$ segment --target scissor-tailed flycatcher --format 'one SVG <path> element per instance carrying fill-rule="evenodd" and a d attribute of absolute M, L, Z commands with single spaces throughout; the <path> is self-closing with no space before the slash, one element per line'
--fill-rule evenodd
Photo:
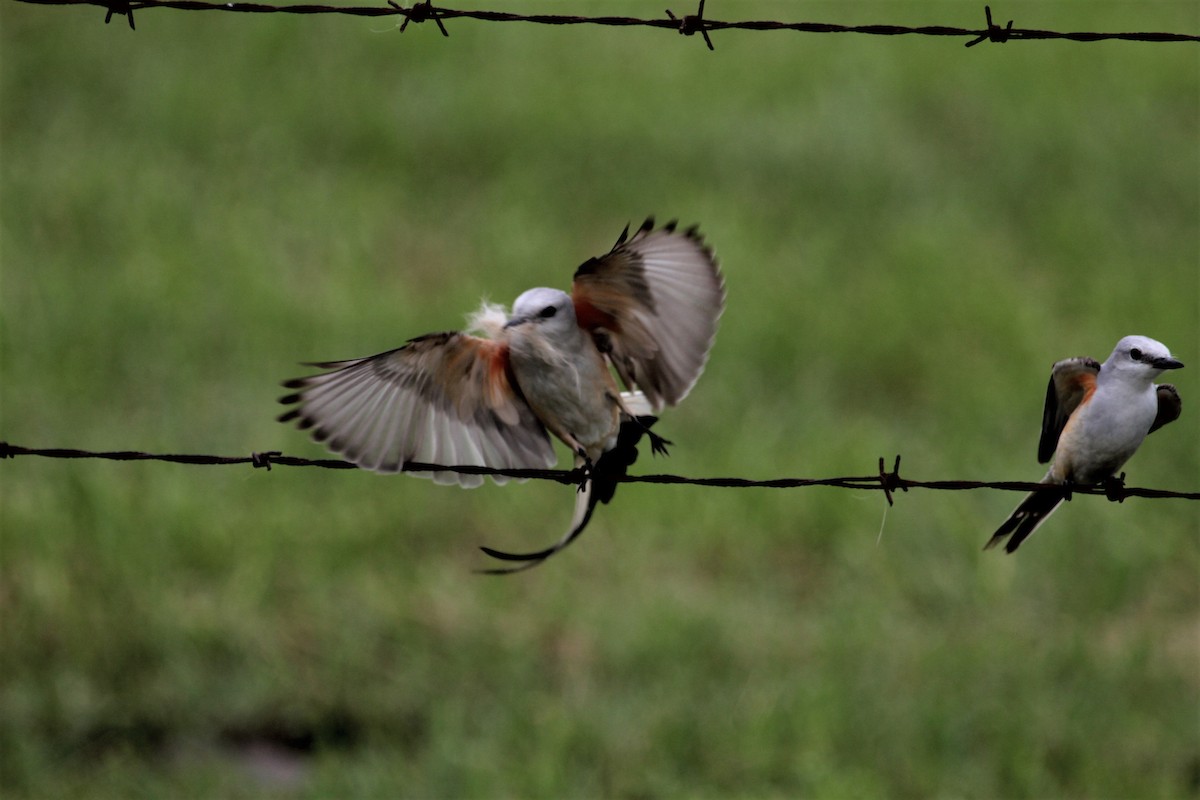
<path fill-rule="evenodd" d="M 648 430 L 662 406 L 678 404 L 688 393 L 704 368 L 724 303 L 724 285 L 715 258 L 695 227 L 678 231 L 674 221 L 656 230 L 651 218 L 630 238 L 628 226 L 608 254 L 587 260 L 576 270 L 571 294 L 548 288 L 533 288 L 518 296 L 508 317 L 500 307 L 486 304 L 471 319 L 482 337 L 452 331 L 417 337 L 400 348 L 367 358 L 310 365 L 333 371 L 285 382 L 284 387 L 297 390 L 279 401 L 296 406 L 278 417 L 283 422 L 294 420 L 330 449 L 363 468 L 381 472 L 399 472 L 406 462 L 508 469 L 552 467 L 557 461 L 547 430 L 561 440 L 575 453 L 575 465 L 588 467 L 569 531 L 556 545 L 535 553 L 511 554 L 484 548 L 493 557 L 526 563 L 510 572 L 533 566 L 566 546 L 582 531 L 598 501 L 609 502 L 619 479 L 636 457 L 636 445 L 643 434 L 649 434 L 654 452 L 665 452 L 666 441 Z M 480 486 L 483 477 L 448 471 L 410 473 L 466 487 Z M 613 376 L 613 368 L 629 390 L 621 393 Z"/>
<path fill-rule="evenodd" d="M 1164 371 L 1184 367 L 1161 342 L 1142 336 L 1127 336 L 1121 339 L 1103 365 L 1088 357 L 1069 358 L 1054 364 L 1047 391 L 1038 454 L 1039 464 L 1055 459 L 1041 483 L 1063 485 L 1063 491 L 1042 490 L 1029 494 L 989 540 L 984 549 L 992 548 L 1011 535 L 1004 549 L 1011 554 L 1031 535 L 1069 494 L 1071 485 L 1091 485 L 1110 479 L 1134 453 L 1148 434 L 1180 417 L 1182 400 L 1172 384 L 1155 385 L 1153 381 Z"/>

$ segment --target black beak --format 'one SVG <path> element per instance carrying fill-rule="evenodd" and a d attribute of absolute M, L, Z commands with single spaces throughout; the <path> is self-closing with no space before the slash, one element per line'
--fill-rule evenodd
<path fill-rule="evenodd" d="M 1162 370 L 1166 370 L 1183 368 L 1184 364 L 1180 361 L 1172 357 L 1165 358 L 1155 358 L 1150 364 L 1155 367 Z"/>

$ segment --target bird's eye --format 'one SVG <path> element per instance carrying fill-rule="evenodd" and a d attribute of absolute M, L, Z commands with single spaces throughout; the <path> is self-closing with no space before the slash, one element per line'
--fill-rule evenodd
<path fill-rule="evenodd" d="M 557 312 L 557 307 L 553 306 L 548 306 L 539 311 L 539 317 L 546 319 L 554 317 Z"/>
<path fill-rule="evenodd" d="M 1143 355 L 1141 350 L 1137 348 L 1133 348 L 1130 352 L 1130 356 L 1133 360 L 1138 361 L 1142 360 Z"/>

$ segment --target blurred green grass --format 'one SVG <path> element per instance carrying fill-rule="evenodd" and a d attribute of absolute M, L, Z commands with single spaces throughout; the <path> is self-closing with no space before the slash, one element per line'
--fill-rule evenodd
<path fill-rule="evenodd" d="M 423 332 L 457 327 L 482 294 L 505 304 L 530 285 L 567 285 L 573 268 L 647 213 L 701 223 L 722 262 L 731 295 L 712 360 L 693 394 L 660 424 L 676 445 L 668 462 L 643 460 L 639 470 L 754 477 L 860 474 L 899 451 L 912 478 L 1036 479 L 1034 453 L 1047 367 L 1065 355 L 1105 356 L 1120 335 L 1139 332 L 1164 340 L 1190 367 L 1174 376 L 1188 407 L 1128 465 L 1130 483 L 1189 491 L 1200 484 L 1195 368 L 1200 366 L 1200 66 L 1194 46 L 1020 42 L 967 49 L 950 39 L 715 33 L 716 51 L 660 31 L 453 23 L 447 40 L 427 25 L 398 36 L 384 21 L 139 11 L 136 33 L 92 10 L 4 5 L 0 22 L 0 437 L 22 445 L 234 454 L 270 449 L 317 457 L 321 449 L 273 421 L 278 380 L 297 374 L 296 361 L 369 355 Z M 480 580 L 477 545 L 540 546 L 569 518 L 569 489 L 540 483 L 464 492 L 418 480 L 332 472 L 20 459 L 0 465 L 0 784 L 6 796 L 710 796 L 1197 797 L 1200 786 L 1200 514 L 1186 501 L 1076 499 L 1013 559 L 978 549 L 1018 498 L 1001 492 L 907 493 L 886 513 L 876 493 L 626 486 L 576 546 L 541 569 L 512 580 Z M 1200 31 L 1193 3 L 1010 3 L 996 13 L 1031 28 Z M 709 6 L 708 16 L 869 23 L 978 25 L 975 3 L 745 3 Z M 645 4 L 582 4 L 589 12 L 658 15 Z"/>

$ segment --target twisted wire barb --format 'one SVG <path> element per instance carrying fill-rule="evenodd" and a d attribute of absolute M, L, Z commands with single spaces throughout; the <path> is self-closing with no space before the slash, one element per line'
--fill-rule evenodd
<path fill-rule="evenodd" d="M 165 8 L 189 11 L 217 11 L 246 13 L 329 14 L 369 17 L 398 16 L 405 18 L 399 29 L 404 32 L 410 22 L 416 24 L 433 20 L 444 36 L 449 36 L 443 20 L 462 18 L 491 22 L 520 22 L 544 25 L 573 25 L 588 24 L 618 27 L 644 27 L 672 29 L 687 37 L 699 33 L 710 50 L 715 49 L 708 32 L 724 30 L 786 30 L 814 33 L 852 33 L 870 35 L 915 35 L 972 38 L 964 46 L 971 47 L 983 42 L 1003 43 L 1015 40 L 1036 40 L 1057 39 L 1081 42 L 1116 40 L 1151 42 L 1200 42 L 1200 35 L 1165 32 L 1070 32 L 1017 28 L 1011 19 L 1004 28 L 993 23 L 990 7 L 985 6 L 985 27 L 973 29 L 940 25 L 910 26 L 880 24 L 856 25 L 765 20 L 723 21 L 704 18 L 704 0 L 700 0 L 697 13 L 678 16 L 668 8 L 665 17 L 647 19 L 621 16 L 592 16 L 557 14 L 524 14 L 500 11 L 444 8 L 423 0 L 407 8 L 391 0 L 379 6 L 335 6 L 312 4 L 275 5 L 253 2 L 211 2 L 207 0 L 18 0 L 27 3 L 49 5 L 89 5 L 106 9 L 106 24 L 115 15 L 125 16 L 130 27 L 134 28 L 133 11 L 153 8 Z"/>
<path fill-rule="evenodd" d="M 613 476 L 618 482 L 687 485 L 721 488 L 768 488 L 785 489 L 815 486 L 883 491 L 890 506 L 896 492 L 923 489 L 946 491 L 984 489 L 1025 492 L 1050 490 L 1061 491 L 1061 486 L 1022 481 L 915 480 L 902 477 L 899 472 L 901 457 L 896 456 L 892 469 L 886 469 L 884 459 L 880 457 L 878 474 L 825 478 L 789 478 L 751 479 L 736 477 L 692 477 L 670 474 L 653 474 Z M 154 454 L 137 451 L 116 451 L 98 452 L 67 448 L 29 448 L 0 441 L 0 460 L 22 456 L 33 456 L 57 459 L 79 459 L 83 458 L 125 461 L 147 460 L 195 465 L 226 465 L 245 464 L 270 470 L 272 466 L 313 467 L 332 469 L 360 469 L 355 464 L 336 459 L 310 459 L 284 455 L 278 451 L 259 451 L 247 456 L 223 456 L 196 454 Z M 580 484 L 586 477 L 584 470 L 500 469 L 469 465 L 450 466 L 418 462 L 404 462 L 401 472 L 445 471 L 466 474 L 553 481 L 563 484 Z M 1123 475 L 1100 485 L 1071 487 L 1074 494 L 1104 495 L 1111 501 L 1121 502 L 1130 497 L 1165 499 L 1200 500 L 1200 493 L 1125 486 Z"/>

